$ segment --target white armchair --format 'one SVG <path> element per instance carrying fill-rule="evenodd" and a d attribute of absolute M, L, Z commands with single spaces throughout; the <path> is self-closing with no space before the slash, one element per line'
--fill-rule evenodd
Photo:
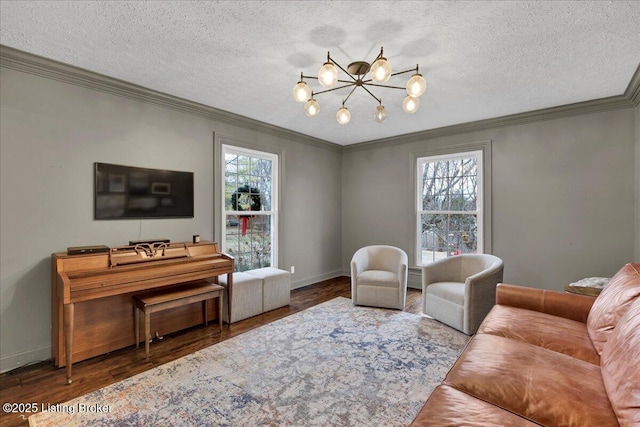
<path fill-rule="evenodd" d="M 362 248 L 355 252 L 351 262 L 351 286 L 352 304 L 404 310 L 406 300 L 408 261 L 407 253 L 396 247 L 381 245 L 375 245 Z"/>
<path fill-rule="evenodd" d="M 437 261 L 422 268 L 422 289 L 423 313 L 468 335 L 474 334 L 483 320 L 495 303 L 496 285 L 503 280 L 503 273 L 504 267 L 502 259 L 488 254 L 462 254 Z"/>

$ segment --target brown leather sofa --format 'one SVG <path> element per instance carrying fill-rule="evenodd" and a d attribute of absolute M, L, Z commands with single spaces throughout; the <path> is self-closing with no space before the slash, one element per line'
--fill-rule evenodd
<path fill-rule="evenodd" d="M 597 298 L 587 296 L 502 284 L 497 287 L 496 303 L 444 380 L 433 392 L 412 424 L 413 427 L 456 426 L 598 426 L 640 426 L 640 264 L 626 264 L 609 282 Z"/>

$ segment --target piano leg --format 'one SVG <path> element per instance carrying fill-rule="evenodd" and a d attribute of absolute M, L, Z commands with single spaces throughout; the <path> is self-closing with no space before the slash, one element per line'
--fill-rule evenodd
<path fill-rule="evenodd" d="M 64 304 L 63 311 L 63 322 L 64 336 L 65 348 L 66 370 L 66 383 L 71 385 L 72 359 L 73 342 L 74 320 L 74 306 L 73 302 L 68 304 Z"/>

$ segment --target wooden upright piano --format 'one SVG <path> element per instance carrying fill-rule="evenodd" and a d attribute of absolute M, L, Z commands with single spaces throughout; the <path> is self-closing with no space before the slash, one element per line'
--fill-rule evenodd
<path fill-rule="evenodd" d="M 159 243 L 111 248 L 108 253 L 73 255 L 62 253 L 52 253 L 52 354 L 56 367 L 66 366 L 67 383 L 71 383 L 71 370 L 73 361 L 83 360 L 135 344 L 133 309 L 131 297 L 138 292 L 207 279 L 217 282 L 218 275 L 227 274 L 228 319 L 231 319 L 231 304 L 233 281 L 234 259 L 220 252 L 217 243 L 204 242 L 200 243 Z M 153 324 L 163 333 L 170 333 L 204 322 L 202 311 L 197 305 L 178 307 L 157 314 Z M 209 313 L 219 312 L 211 309 Z"/>

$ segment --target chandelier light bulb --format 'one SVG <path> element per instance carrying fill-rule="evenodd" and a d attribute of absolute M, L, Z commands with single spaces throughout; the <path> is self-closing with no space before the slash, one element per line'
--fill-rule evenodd
<path fill-rule="evenodd" d="M 338 79 L 338 71 L 336 67 L 331 62 L 327 61 L 320 69 L 318 73 L 318 79 L 321 85 L 328 88 L 333 86 L 337 83 Z"/>
<path fill-rule="evenodd" d="M 383 122 L 386 118 L 387 116 L 387 112 L 385 108 L 381 103 L 377 108 L 376 106 L 376 111 L 374 114 L 374 119 L 379 123 Z"/>
<path fill-rule="evenodd" d="M 311 96 L 311 90 L 307 83 L 303 81 L 299 81 L 295 86 L 293 90 L 293 94 L 294 98 L 297 102 L 306 102 Z"/>
<path fill-rule="evenodd" d="M 403 110 L 407 113 L 415 113 L 418 109 L 420 105 L 420 101 L 419 98 L 408 95 L 404 99 L 402 103 Z"/>
<path fill-rule="evenodd" d="M 344 125 L 349 123 L 351 118 L 351 115 L 348 109 L 343 105 L 338 111 L 336 115 L 336 118 L 339 124 Z"/>
<path fill-rule="evenodd" d="M 312 117 L 316 116 L 319 112 L 320 110 L 318 102 L 313 98 L 311 98 L 305 103 L 304 108 L 305 112 L 307 116 Z"/>
<path fill-rule="evenodd" d="M 422 95 L 426 90 L 426 82 L 420 73 L 416 73 L 409 79 L 406 86 L 406 90 L 409 96 L 416 98 Z"/>
<path fill-rule="evenodd" d="M 383 83 L 389 80 L 392 70 L 391 66 L 388 62 L 385 57 L 381 57 L 372 64 L 370 71 L 372 80 L 378 83 Z"/>

